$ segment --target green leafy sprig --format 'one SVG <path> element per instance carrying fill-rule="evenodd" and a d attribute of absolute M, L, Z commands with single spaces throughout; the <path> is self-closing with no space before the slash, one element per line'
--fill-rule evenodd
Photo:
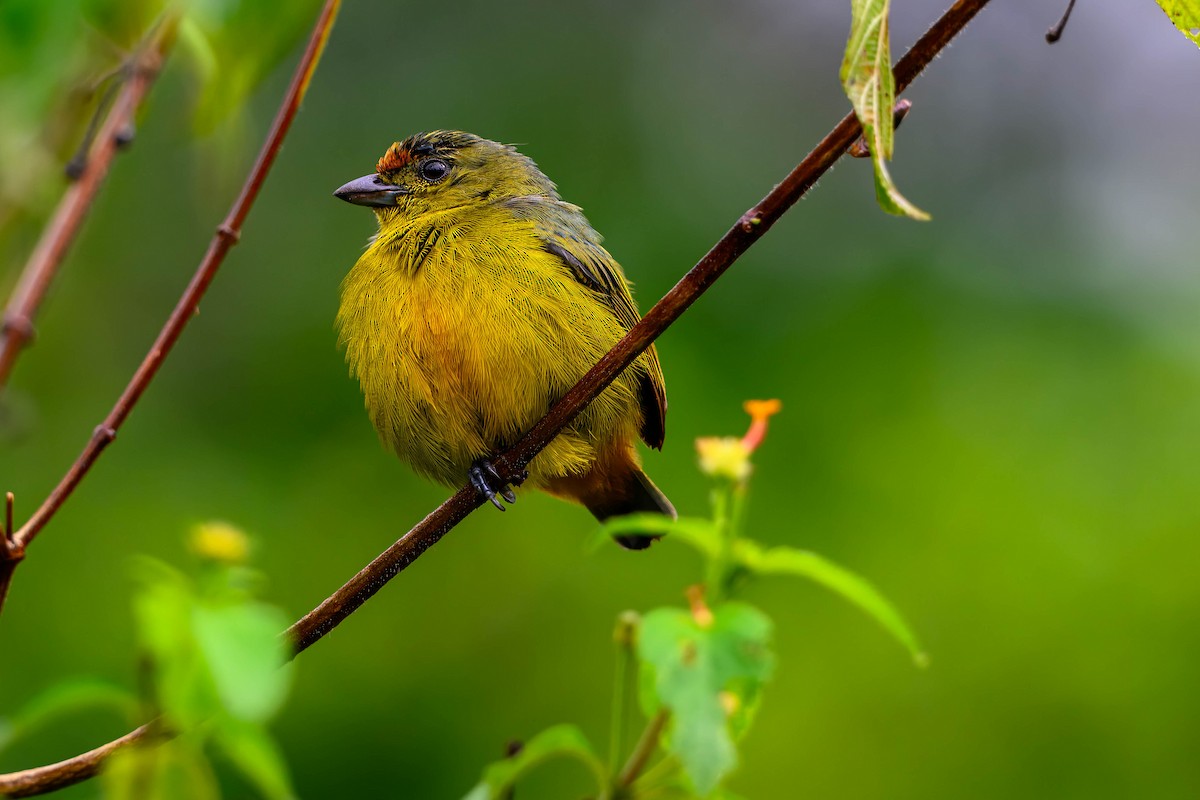
<path fill-rule="evenodd" d="M 745 536 L 743 521 L 754 452 L 766 437 L 770 417 L 781 409 L 778 401 L 750 401 L 745 406 L 753 421 L 744 437 L 706 437 L 696 441 L 701 469 L 712 481 L 710 518 L 682 517 L 674 520 L 655 514 L 628 515 L 607 521 L 595 535 L 594 545 L 618 536 L 651 536 L 686 544 L 702 555 L 704 582 L 687 589 L 688 608 L 664 607 L 640 615 L 627 611 L 619 617 L 616 630 L 617 664 L 608 764 L 603 764 L 582 732 L 572 726 L 557 726 L 535 736 L 517 755 L 490 765 L 466 800 L 504 800 L 518 779 L 549 758 L 572 758 L 585 764 L 594 778 L 600 800 L 633 800 L 637 798 L 735 798 L 723 784 L 738 765 L 738 746 L 750 728 L 776 663 L 771 646 L 773 623 L 766 613 L 733 597 L 748 580 L 773 575 L 803 577 L 826 587 L 867 613 L 906 648 L 919 666 L 928 663 L 914 632 L 894 606 L 865 578 L 812 552 L 785 546 L 767 547 Z M 638 696 L 646 728 L 621 766 L 634 693 Z"/>
<path fill-rule="evenodd" d="M 48 688 L 0 725 L 0 748 L 61 718 L 94 708 L 113 711 L 131 725 L 149 720 L 160 734 L 118 751 L 107 764 L 101 782 L 106 800 L 160 797 L 213 800 L 221 796 L 211 763 L 215 754 L 228 763 L 265 799 L 286 800 L 295 797 L 284 756 L 266 726 L 287 699 L 294 673 L 287 644 L 279 635 L 289 619 L 282 610 L 257 598 L 264 578 L 247 564 L 250 546 L 244 533 L 225 523 L 214 522 L 195 527 L 190 543 L 200 562 L 195 574 L 188 574 L 157 560 L 144 557 L 135 560 L 133 611 L 141 654 L 138 692 L 96 679 L 74 679 Z"/>

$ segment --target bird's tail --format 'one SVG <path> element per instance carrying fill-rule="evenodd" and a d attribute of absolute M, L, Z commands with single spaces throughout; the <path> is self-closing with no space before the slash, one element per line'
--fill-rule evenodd
<path fill-rule="evenodd" d="M 553 494 L 581 503 L 599 520 L 641 512 L 659 513 L 674 519 L 677 514 L 672 504 L 636 463 L 619 462 L 593 468 L 589 473 L 552 479 L 545 488 Z M 622 547 L 634 550 L 646 549 L 657 537 L 624 535 L 614 538 Z"/>
<path fill-rule="evenodd" d="M 618 497 L 604 498 L 602 502 L 595 504 L 587 504 L 588 508 L 598 520 L 603 521 L 611 517 L 640 512 L 660 513 L 673 519 L 677 518 L 677 512 L 669 500 L 641 469 L 634 469 L 628 475 L 629 479 L 625 485 L 625 491 Z M 615 541 L 624 548 L 632 550 L 640 550 L 646 548 L 660 537 L 654 536 L 623 535 L 614 537 Z"/>

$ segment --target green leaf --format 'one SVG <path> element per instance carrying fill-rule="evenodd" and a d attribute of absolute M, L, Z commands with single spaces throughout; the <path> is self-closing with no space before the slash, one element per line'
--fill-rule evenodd
<path fill-rule="evenodd" d="M 730 734 L 734 742 L 740 742 L 748 732 L 754 720 L 761 702 L 763 685 L 761 681 L 742 679 L 731 681 L 726 690 L 729 695 L 733 705 L 732 709 L 727 708 Z"/>
<path fill-rule="evenodd" d="M 1200 47 L 1200 0 L 1157 0 L 1160 6 L 1185 37 Z"/>
<path fill-rule="evenodd" d="M 196 127 L 200 133 L 211 133 L 219 123 L 241 108 L 251 93 L 302 37 L 314 18 L 319 5 L 318 0 L 295 0 L 285 3 L 268 0 L 192 0 L 185 34 L 190 53 L 197 57 L 198 72 L 205 79 L 195 114 Z"/>
<path fill-rule="evenodd" d="M 205 30 L 198 25 L 191 17 L 185 17 L 181 20 L 178 30 L 178 43 L 192 59 L 194 69 L 200 81 L 207 82 L 214 79 L 218 72 L 218 58 Z"/>
<path fill-rule="evenodd" d="M 608 519 L 602 524 L 591 542 L 593 548 L 601 547 L 615 536 L 644 534 L 649 535 L 665 535 L 691 545 L 708 557 L 714 557 L 720 549 L 719 535 L 712 521 L 704 518 L 682 517 L 675 519 L 655 513 L 636 513 Z"/>
<path fill-rule="evenodd" d="M 151 659 L 158 704 L 172 722 L 183 729 L 189 729 L 217 713 L 221 708 L 212 680 L 200 656 L 192 624 L 192 611 L 197 603 L 192 585 L 182 574 L 163 563 L 146 558 L 136 560 L 136 576 L 141 587 L 134 598 L 134 614 L 140 643 Z"/>
<path fill-rule="evenodd" d="M 251 601 L 217 606 L 199 605 L 192 609 L 191 618 L 197 643 L 213 679 L 223 708 L 234 716 L 244 720 L 260 722 L 270 717 L 280 708 L 290 688 L 292 673 L 288 659 L 287 644 L 278 634 L 289 625 L 286 617 L 277 607 Z"/>
<path fill-rule="evenodd" d="M 37 694 L 10 718 L 0 720 L 0 751 L 13 741 L 49 724 L 62 717 L 89 709 L 110 709 L 117 712 L 126 723 L 135 720 L 139 707 L 137 698 L 126 689 L 98 679 L 90 678 L 76 678 L 52 686 Z"/>
<path fill-rule="evenodd" d="M 248 722 L 227 715 L 220 718 L 213 733 L 215 743 L 244 776 L 269 800 L 292 800 L 295 796 L 285 759 L 279 747 L 267 731 L 257 724 Z"/>
<path fill-rule="evenodd" d="M 708 800 L 743 800 L 745 799 L 741 796 L 722 788 L 717 790 L 710 796 Z"/>
<path fill-rule="evenodd" d="M 549 759 L 559 757 L 573 758 L 583 763 L 595 778 L 600 800 L 605 800 L 609 797 L 607 777 L 602 763 L 581 731 L 573 725 L 558 725 L 541 732 L 525 743 L 521 751 L 516 755 L 489 765 L 485 770 L 481 781 L 465 796 L 464 800 L 497 800 L 517 782 L 521 777 Z"/>
<path fill-rule="evenodd" d="M 722 692 L 756 693 L 773 669 L 773 656 L 769 649 L 771 622 L 762 612 L 742 603 L 728 603 L 715 608 L 711 624 L 701 625 L 687 612 L 676 609 L 657 609 L 644 616 L 639 641 L 639 656 L 649 668 L 648 683 L 652 684 L 655 702 L 648 703 L 647 714 L 654 714 L 659 703 L 672 713 L 669 749 L 678 757 L 699 793 L 706 796 L 736 766 L 737 756 L 730 728 L 730 715 L 722 698 Z"/>
<path fill-rule="evenodd" d="M 137 744 L 120 749 L 106 761 L 100 777 L 104 800 L 144 800 L 148 798 L 170 798 L 174 800 L 219 800 L 220 792 L 217 782 L 198 744 L 185 737 L 151 744 Z"/>
<path fill-rule="evenodd" d="M 888 172 L 886 162 L 892 158 L 894 127 L 893 123 L 894 79 L 890 61 L 888 24 L 889 0 L 851 0 L 852 24 L 840 73 L 843 86 L 863 127 L 865 140 L 869 146 L 874 169 L 877 200 L 885 212 L 928 221 L 929 215 L 912 204 L 899 193 Z"/>
<path fill-rule="evenodd" d="M 866 612 L 908 649 L 916 664 L 921 667 L 928 665 L 928 659 L 911 628 L 893 604 L 865 578 L 812 552 L 786 547 L 775 547 L 765 550 L 752 542 L 744 540 L 736 543 L 734 555 L 740 565 L 746 569 L 759 574 L 791 575 L 807 578 L 831 590 Z"/>

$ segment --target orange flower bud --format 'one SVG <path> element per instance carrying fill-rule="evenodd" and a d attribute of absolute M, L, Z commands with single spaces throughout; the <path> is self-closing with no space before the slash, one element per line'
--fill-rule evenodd
<path fill-rule="evenodd" d="M 751 453 L 761 444 L 767 433 L 769 418 L 780 411 L 782 407 L 781 401 L 777 399 L 769 400 L 749 400 L 744 403 L 744 410 L 753 418 L 750 427 L 741 440 L 747 453 Z"/>
<path fill-rule="evenodd" d="M 693 618 L 700 627 L 707 628 L 713 624 L 714 617 L 712 612 L 705 602 L 703 586 L 693 585 L 687 588 L 686 593 Z"/>

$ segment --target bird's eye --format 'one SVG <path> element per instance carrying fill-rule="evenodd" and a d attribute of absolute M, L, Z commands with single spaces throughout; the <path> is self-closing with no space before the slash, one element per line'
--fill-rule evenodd
<path fill-rule="evenodd" d="M 421 178 L 431 183 L 435 183 L 446 177 L 450 170 L 450 166 L 445 161 L 438 159 L 430 159 L 425 161 L 419 166 L 418 171 Z"/>

